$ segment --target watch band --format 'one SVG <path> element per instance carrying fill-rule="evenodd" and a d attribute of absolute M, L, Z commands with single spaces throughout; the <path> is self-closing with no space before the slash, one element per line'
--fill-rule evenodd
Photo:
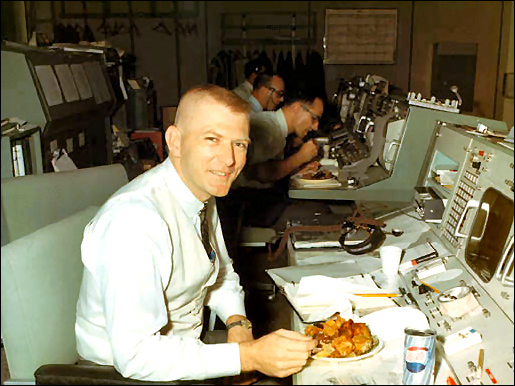
<path fill-rule="evenodd" d="M 238 326 L 242 326 L 247 328 L 248 329 L 252 329 L 252 323 L 247 319 L 244 319 L 234 322 L 231 323 L 226 326 L 227 331 L 228 330 L 233 327 Z"/>

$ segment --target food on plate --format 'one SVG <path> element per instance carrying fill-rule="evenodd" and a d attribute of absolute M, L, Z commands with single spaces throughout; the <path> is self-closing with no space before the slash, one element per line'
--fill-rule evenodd
<path fill-rule="evenodd" d="M 326 170 L 318 170 L 320 171 L 315 171 L 307 172 L 299 176 L 303 179 L 312 180 L 321 180 L 334 178 L 334 176 L 330 171 Z"/>
<path fill-rule="evenodd" d="M 346 358 L 358 356 L 368 353 L 374 348 L 376 341 L 365 323 L 356 323 L 351 319 L 346 320 L 337 313 L 335 317 L 323 322 L 318 322 L 305 328 L 304 334 L 315 338 L 318 342 L 315 357 L 320 358 Z"/>
<path fill-rule="evenodd" d="M 325 180 L 335 178 L 335 177 L 329 170 L 321 169 L 321 164 L 317 161 L 313 161 L 306 165 L 301 170 L 297 172 L 295 176 L 302 179 L 309 180 Z"/>

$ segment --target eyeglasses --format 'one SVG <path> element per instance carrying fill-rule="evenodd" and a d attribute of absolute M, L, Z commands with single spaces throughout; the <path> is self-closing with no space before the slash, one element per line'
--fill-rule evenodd
<path fill-rule="evenodd" d="M 284 97 L 286 92 L 284 91 L 286 90 L 278 90 L 273 87 L 269 86 L 271 87 L 265 87 L 268 89 L 272 91 L 273 92 L 277 93 L 277 94 L 280 98 Z"/>
<path fill-rule="evenodd" d="M 320 120 L 320 116 L 317 115 L 306 106 L 307 105 L 301 104 L 301 107 L 307 112 L 311 115 L 313 123 L 318 122 Z"/>

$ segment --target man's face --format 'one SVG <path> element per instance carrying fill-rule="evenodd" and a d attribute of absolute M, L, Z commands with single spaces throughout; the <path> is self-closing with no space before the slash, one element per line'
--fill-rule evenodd
<path fill-rule="evenodd" d="M 284 101 L 284 95 L 285 91 L 284 86 L 284 82 L 281 77 L 277 76 L 273 76 L 270 85 L 268 89 L 269 95 L 266 101 L 266 106 L 265 104 L 264 110 L 272 111 L 276 109 L 279 104 Z"/>
<path fill-rule="evenodd" d="M 186 129 L 182 128 L 180 136 L 180 149 L 175 151 L 179 153 L 179 174 L 187 186 L 200 201 L 204 201 L 213 196 L 221 197 L 227 195 L 233 182 L 241 171 L 246 161 L 246 155 L 249 142 L 249 125 L 247 116 L 241 113 L 234 113 L 226 107 L 210 99 L 204 99 L 196 105 L 185 120 Z M 175 129 L 172 126 L 169 130 Z"/>
<path fill-rule="evenodd" d="M 306 104 L 299 101 L 297 118 L 295 122 L 295 131 L 296 135 L 300 138 L 304 138 L 310 131 L 317 130 L 318 128 L 319 121 L 322 115 L 324 108 L 323 102 L 320 98 L 316 98 L 313 103 L 313 105 Z"/>

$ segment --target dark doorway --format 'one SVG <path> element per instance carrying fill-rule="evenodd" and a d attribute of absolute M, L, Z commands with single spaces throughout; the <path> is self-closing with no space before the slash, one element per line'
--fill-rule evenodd
<path fill-rule="evenodd" d="M 463 101 L 459 111 L 466 112 L 473 112 L 474 87 L 476 71 L 477 51 L 477 43 L 438 42 L 434 44 L 433 49 L 432 75 L 431 86 L 431 95 L 436 97 L 439 101 L 447 99 L 454 100 L 458 99 L 455 93 L 450 90 L 453 85 L 458 86 L 458 91 Z"/>

